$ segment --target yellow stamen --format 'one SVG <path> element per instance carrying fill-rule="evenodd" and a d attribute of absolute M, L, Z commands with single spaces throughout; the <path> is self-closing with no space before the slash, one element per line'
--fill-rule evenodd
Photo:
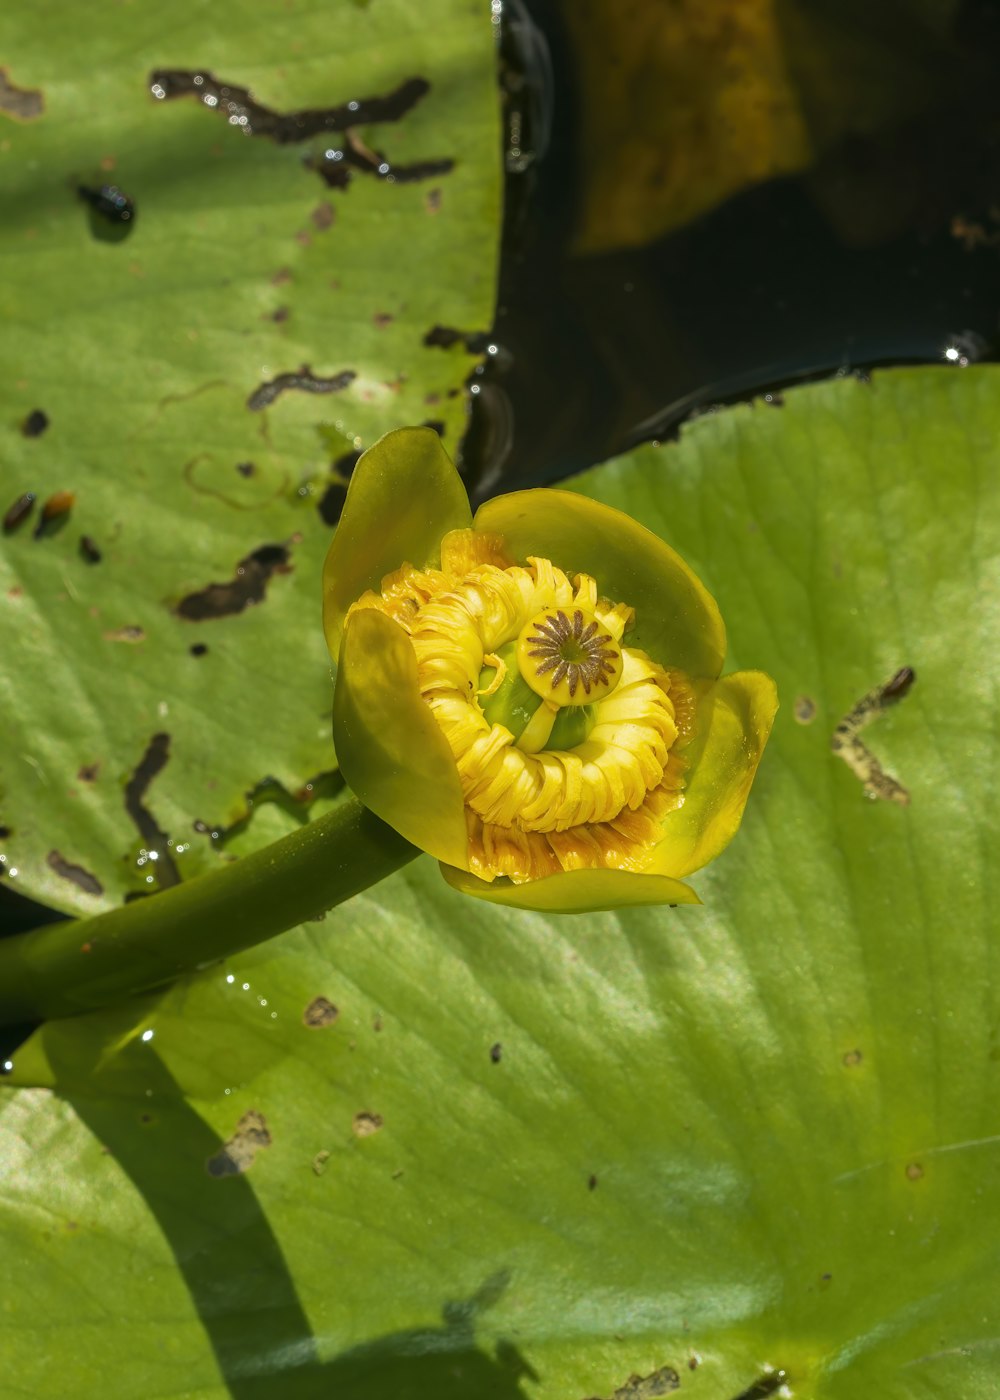
<path fill-rule="evenodd" d="M 477 689 L 476 694 L 481 699 L 490 697 L 500 688 L 507 673 L 507 666 L 505 661 L 498 655 L 494 653 L 484 655 L 483 661 L 484 667 L 494 669 L 493 679 L 487 687 Z"/>
<path fill-rule="evenodd" d="M 660 837 L 660 819 L 683 801 L 684 760 L 676 750 L 690 735 L 694 695 L 686 676 L 665 670 L 640 651 L 621 644 L 634 615 L 630 606 L 599 597 L 596 580 L 585 574 L 571 578 L 545 558 L 529 558 L 527 567 L 506 562 L 502 540 L 478 540 L 472 531 L 455 531 L 442 542 L 442 569 L 419 571 L 408 566 L 383 581 L 383 594 L 368 593 L 356 606 L 378 606 L 407 628 L 416 654 L 418 683 L 452 750 L 466 803 L 470 869 L 482 878 L 535 879 L 558 870 L 599 866 L 638 870 Z M 514 656 L 523 680 L 542 701 L 525 725 L 520 701 L 516 736 L 500 719 L 507 710 L 486 704 L 514 674 Z M 585 704 L 588 712 L 577 725 L 559 721 L 559 733 L 586 736 L 569 749 L 546 748 L 558 716 L 574 714 Z M 488 684 L 483 668 L 494 668 Z"/>

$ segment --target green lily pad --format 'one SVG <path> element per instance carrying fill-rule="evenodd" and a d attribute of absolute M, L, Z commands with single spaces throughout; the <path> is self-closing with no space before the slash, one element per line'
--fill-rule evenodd
<path fill-rule="evenodd" d="M 736 841 L 693 880 L 704 906 L 556 918 L 461 899 L 425 860 L 327 916 L 143 1005 L 45 1027 L 17 1054 L 0 1109 L 5 1370 L 21 1394 L 305 1397 L 429 1400 L 642 1400 L 673 1392 L 713 1400 L 788 1395 L 816 1400 L 994 1396 L 1000 1329 L 996 1303 L 1000 1201 L 1000 1052 L 995 940 L 997 560 L 1000 555 L 1000 372 L 989 367 L 896 372 L 793 390 L 778 408 L 744 407 L 696 420 L 676 445 L 646 448 L 570 483 L 655 527 L 704 577 L 726 618 L 732 664 L 775 674 L 784 703 Z M 916 684 L 861 735 L 911 801 L 873 801 L 830 745 L 836 725 L 861 697 L 907 665 Z"/>
<path fill-rule="evenodd" d="M 313 777 L 332 769 L 329 665 L 318 620 L 320 567 L 355 452 L 400 423 L 435 422 L 453 453 L 467 414 L 464 381 L 475 361 L 461 336 L 487 328 L 492 318 L 500 191 L 494 30 L 487 7 L 443 0 L 432 23 L 404 0 L 369 5 L 238 2 L 217 25 L 194 0 L 182 0 L 157 19 L 140 6 L 105 13 L 65 2 L 0 22 L 0 242 L 5 256 L 0 298 L 0 515 L 33 492 L 33 512 L 4 535 L 0 569 L 3 740 L 0 744 L 0 849 L 24 892 L 56 908 L 88 913 L 202 868 L 219 857 L 211 834 L 247 815 L 246 792 L 271 779 L 236 850 L 271 839 L 322 805 Z M 76 498 L 36 536 L 45 501 L 63 507 Z"/>

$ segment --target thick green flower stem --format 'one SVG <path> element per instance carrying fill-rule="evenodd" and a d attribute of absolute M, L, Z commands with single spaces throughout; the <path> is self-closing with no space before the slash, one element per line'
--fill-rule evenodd
<path fill-rule="evenodd" d="M 420 852 L 351 797 L 330 813 L 250 856 L 150 897 L 86 919 L 58 923 L 0 940 L 0 1024 L 18 1024 L 34 1020 L 75 1015 L 143 993 L 264 941 L 344 901 L 414 859 Z"/>

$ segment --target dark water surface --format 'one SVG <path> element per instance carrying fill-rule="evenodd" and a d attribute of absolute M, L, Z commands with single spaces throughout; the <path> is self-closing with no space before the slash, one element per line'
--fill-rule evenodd
<path fill-rule="evenodd" d="M 666 435 L 694 409 L 807 377 L 878 365 L 994 359 L 1000 346 L 1000 5 L 991 0 L 956 5 L 948 54 L 924 56 L 929 92 L 916 114 L 876 135 L 845 138 L 811 170 L 747 189 L 696 221 L 639 249 L 578 258 L 569 254 L 586 158 L 579 141 L 582 96 L 576 85 L 573 52 L 557 0 L 505 0 L 507 66 L 520 67 L 524 91 L 514 102 L 535 110 L 539 156 L 521 173 L 508 174 L 508 215 L 494 343 L 500 353 L 485 367 L 465 464 L 478 494 L 556 480 L 645 440 Z M 906 51 L 912 4 L 882 0 L 875 10 L 838 6 L 836 24 L 854 9 L 888 55 Z M 798 9 L 830 15 L 828 0 L 798 0 Z"/>

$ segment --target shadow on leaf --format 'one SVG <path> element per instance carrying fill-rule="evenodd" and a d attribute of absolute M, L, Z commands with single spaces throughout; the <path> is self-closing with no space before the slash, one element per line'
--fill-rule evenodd
<path fill-rule="evenodd" d="M 46 1047 L 58 1082 L 88 1086 L 63 1094 L 81 1120 L 116 1159 L 143 1198 L 173 1252 L 233 1400 L 459 1400 L 528 1400 L 520 1380 L 537 1377 L 512 1344 L 500 1341 L 493 1356 L 475 1345 L 476 1319 L 497 1302 L 509 1283 L 505 1271 L 492 1275 L 470 1298 L 444 1303 L 441 1326 L 391 1333 L 323 1362 L 318 1356 L 315 1338 L 278 1241 L 245 1171 L 235 1170 L 220 1183 L 205 1167 L 219 1156 L 220 1141 L 183 1097 L 178 1085 L 150 1047 L 135 1041 L 107 1059 L 95 1056 L 93 1064 L 67 1063 L 61 1037 L 54 1034 Z"/>

